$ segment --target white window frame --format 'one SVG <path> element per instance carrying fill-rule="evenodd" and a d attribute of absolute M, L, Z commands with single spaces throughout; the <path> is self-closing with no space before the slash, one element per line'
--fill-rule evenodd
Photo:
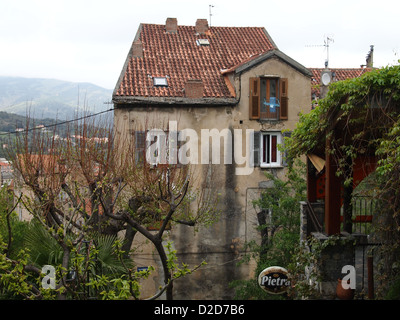
<path fill-rule="evenodd" d="M 281 153 L 279 149 L 279 145 L 282 144 L 282 133 L 277 131 L 270 131 L 266 132 L 261 132 L 260 135 L 260 167 L 263 168 L 273 168 L 282 167 L 282 158 Z M 276 151 L 276 161 L 272 161 L 272 136 L 277 136 Z M 269 143 L 265 144 L 267 149 L 269 146 L 269 150 L 264 151 L 264 139 L 268 139 L 267 137 L 269 137 Z M 266 161 L 264 161 L 264 154 L 265 152 L 269 152 L 266 155 Z"/>

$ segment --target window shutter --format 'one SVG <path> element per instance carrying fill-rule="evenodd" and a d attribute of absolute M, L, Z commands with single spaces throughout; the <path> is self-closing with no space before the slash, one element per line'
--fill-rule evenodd
<path fill-rule="evenodd" d="M 254 132 L 253 135 L 253 143 L 252 158 L 251 165 L 255 166 L 259 166 L 260 164 L 260 144 L 261 132 Z"/>
<path fill-rule="evenodd" d="M 271 157 L 270 162 L 277 162 L 278 148 L 278 139 L 277 135 L 271 135 L 271 144 L 270 149 L 271 147 L 270 153 L 271 151 Z"/>
<path fill-rule="evenodd" d="M 280 81 L 280 119 L 283 120 L 287 120 L 288 118 L 288 79 L 286 78 L 281 78 Z"/>
<path fill-rule="evenodd" d="M 260 78 L 250 78 L 249 81 L 249 98 L 250 96 L 249 103 L 249 118 L 252 119 L 259 119 L 260 117 Z"/>
<path fill-rule="evenodd" d="M 146 136 L 146 132 L 144 131 L 136 131 L 135 134 L 135 163 L 138 164 L 144 163 L 145 158 Z"/>
<path fill-rule="evenodd" d="M 292 133 L 291 131 L 285 131 L 283 134 L 283 140 L 282 144 L 284 145 L 284 151 L 283 162 L 283 166 L 285 166 L 285 167 L 289 165 L 290 159 L 288 159 L 288 155 L 287 150 L 285 144 L 285 139 L 286 137 L 290 138 Z"/>

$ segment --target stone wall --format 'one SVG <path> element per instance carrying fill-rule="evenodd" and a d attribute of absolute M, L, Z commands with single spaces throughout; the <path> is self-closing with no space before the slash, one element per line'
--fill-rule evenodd
<path fill-rule="evenodd" d="M 354 266 L 356 274 L 356 293 L 366 292 L 367 288 L 366 284 L 367 271 L 366 266 L 367 256 L 366 252 L 368 244 L 368 239 L 367 235 L 361 234 L 350 234 L 342 232 L 339 236 L 328 236 L 321 232 L 315 232 L 314 228 L 309 216 L 308 207 L 306 202 L 300 202 L 301 213 L 300 217 L 301 221 L 300 233 L 300 240 L 304 243 L 311 239 L 316 239 L 321 245 L 328 240 L 329 244 L 325 246 L 317 258 L 318 262 L 317 271 L 320 277 L 320 281 L 318 284 L 318 290 L 322 299 L 337 299 L 336 294 L 336 287 L 339 279 L 343 278 L 347 273 L 342 273 L 343 267 L 347 265 Z M 323 224 L 324 210 L 324 203 L 311 203 L 318 220 Z"/>
<path fill-rule="evenodd" d="M 319 291 L 323 299 L 336 299 L 336 287 L 339 279 L 340 279 L 346 274 L 342 274 L 342 268 L 347 265 L 355 266 L 355 244 L 356 242 L 354 238 L 350 236 L 343 236 L 337 241 L 332 241 L 332 243 L 323 248 L 321 254 L 320 252 L 318 270 L 321 277 L 321 280 L 319 284 Z M 325 235 L 324 233 L 312 233 L 312 237 L 318 240 L 321 244 L 325 241 L 331 240 L 332 238 Z"/>

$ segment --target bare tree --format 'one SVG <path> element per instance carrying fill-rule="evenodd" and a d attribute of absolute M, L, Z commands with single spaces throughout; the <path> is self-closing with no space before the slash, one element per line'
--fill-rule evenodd
<path fill-rule="evenodd" d="M 140 162 L 134 154 L 138 152 L 134 136 L 119 136 L 115 134 L 111 122 L 88 116 L 84 116 L 80 122 L 75 122 L 73 127 L 69 126 L 63 135 L 59 132 L 61 126 L 55 126 L 51 132 L 38 130 L 27 130 L 16 137 L 13 150 L 9 154 L 15 170 L 19 173 L 21 183 L 20 190 L 23 195 L 21 201 L 32 216 L 39 221 L 58 242 L 63 249 L 62 270 L 68 270 L 72 250 L 93 232 L 115 235 L 124 232 L 125 242 L 123 249 L 127 254 L 132 245 L 136 233 L 140 233 L 153 244 L 162 262 L 164 281 L 164 287 L 153 296 L 158 297 L 165 289 L 168 300 L 173 298 L 172 283 L 175 278 L 195 270 L 198 266 L 191 270 L 187 268 L 175 276 L 169 262 L 168 253 L 162 242 L 166 230 L 173 224 L 178 223 L 195 226 L 201 223 L 211 223 L 219 216 L 215 210 L 217 198 L 214 193 L 205 193 L 206 185 L 197 190 L 193 190 L 191 167 L 174 164 L 154 166 L 144 161 Z M 65 271 L 60 282 L 68 291 L 67 272 Z M 196 193 L 195 202 L 188 196 Z M 66 298 L 66 293 L 59 297 Z M 28 119 L 27 128 L 30 124 Z"/>

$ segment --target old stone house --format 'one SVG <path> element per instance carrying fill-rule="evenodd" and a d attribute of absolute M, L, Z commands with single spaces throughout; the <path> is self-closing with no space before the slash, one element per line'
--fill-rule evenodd
<path fill-rule="evenodd" d="M 311 108 L 311 71 L 280 51 L 264 27 L 209 27 L 206 19 L 198 19 L 193 27 L 178 25 L 176 18 L 168 18 L 165 24 L 141 24 L 134 39 L 113 94 L 115 131 L 119 134 L 136 135 L 138 141 L 144 141 L 145 130 L 151 129 L 148 124 L 167 132 L 170 121 L 175 121 L 179 132 L 189 129 L 197 132 L 199 139 L 198 157 L 191 164 L 199 174 L 196 183 L 199 187 L 206 177 L 212 178 L 214 189 L 222 195 L 219 205 L 222 213 L 218 222 L 195 233 L 186 226 L 175 226 L 171 236 L 180 259 L 192 266 L 206 260 L 208 264 L 192 275 L 174 283 L 175 299 L 228 299 L 233 297 L 229 284 L 232 280 L 249 278 L 253 275 L 254 266 L 245 264 L 237 265 L 245 243 L 260 239 L 257 230 L 257 209 L 251 204 L 269 184 L 264 173 L 268 171 L 282 177 L 285 169 L 285 157 L 277 147 L 284 142 L 284 136 L 295 128 L 300 112 L 308 112 Z M 226 143 L 221 143 L 219 159 L 214 157 L 215 148 L 199 148 L 203 130 L 208 134 L 207 139 L 215 135 Z M 138 266 L 158 265 L 151 255 L 144 253 L 135 255 L 135 261 Z M 155 275 L 146 286 L 156 288 L 163 280 Z"/>

